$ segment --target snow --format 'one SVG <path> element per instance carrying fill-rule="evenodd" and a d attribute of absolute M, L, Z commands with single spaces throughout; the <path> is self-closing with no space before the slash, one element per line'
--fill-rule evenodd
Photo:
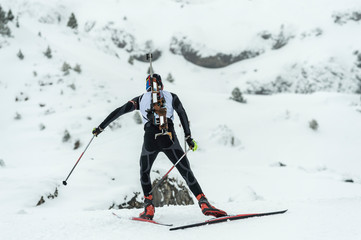
<path fill-rule="evenodd" d="M 343 25 L 333 23 L 332 14 L 361 9 L 358 1 L 285 1 L 188 0 L 124 1 L 115 0 L 99 1 L 2 0 L 1 5 L 4 10 L 12 9 L 15 16 L 19 16 L 20 28 L 16 28 L 14 21 L 9 23 L 12 33 L 10 38 L 0 36 L 0 126 L 2 126 L 0 144 L 0 239 L 145 239 L 216 239 L 223 237 L 254 239 L 360 239 L 361 167 L 361 99 L 353 79 L 357 72 L 355 51 L 360 51 L 360 22 L 351 21 Z M 135 60 L 133 66 L 128 63 L 130 53 L 114 45 L 106 26 L 132 34 L 135 39 L 135 46 L 141 48 L 151 39 L 155 49 L 162 49 L 162 56 L 153 63 L 154 70 L 165 78 L 170 72 L 175 80 L 173 84 L 164 80 L 165 89 L 179 95 L 191 122 L 192 134 L 200 149 L 189 154 L 191 166 L 204 192 L 212 204 L 232 214 L 272 211 L 288 209 L 286 214 L 244 220 L 172 232 L 167 227 L 135 222 L 127 219 L 140 213 L 140 209 L 108 210 L 112 204 L 119 204 L 141 190 L 139 179 L 139 158 L 144 128 L 133 120 L 134 112 L 123 116 L 116 121 L 120 128 L 108 129 L 92 142 L 65 186 L 61 184 L 92 137 L 91 132 L 113 110 L 144 91 L 147 64 Z M 237 87 L 244 91 L 248 82 L 269 83 L 279 76 L 287 77 L 290 82 L 298 77 L 298 70 L 313 67 L 320 69 L 330 68 L 343 73 L 342 88 L 336 86 L 310 94 L 281 93 L 266 96 L 245 94 L 246 105 L 230 100 L 232 90 Z M 224 68 L 208 69 L 197 66 L 170 52 L 169 48 L 172 36 L 186 36 L 204 57 L 215 52 L 232 53 L 255 47 L 265 48 L 265 53 L 255 58 L 233 64 Z M 198 205 L 185 206 L 168 206 L 156 209 L 155 220 L 177 226 L 210 219 L 202 215 Z M 257 35 L 263 30 L 278 35 L 282 24 L 285 32 L 294 36 L 286 46 L 278 50 L 271 50 L 269 44 L 258 40 Z M 172 165 L 164 154 L 160 154 L 152 169 L 164 175 Z M 73 66 L 80 64 L 82 70 L 80 74 L 72 70 L 67 76 L 60 70 L 65 61 Z M 66 27 L 67 19 L 73 11 L 80 27 L 76 31 Z M 320 126 L 315 132 L 308 125 L 314 118 Z M 62 142 L 65 129 L 72 135 L 68 142 Z M 43 54 L 49 45 L 53 56 L 50 60 Z M 90 22 L 96 23 L 90 31 L 85 31 L 84 26 Z M 176 127 L 180 142 L 184 138 L 181 127 Z M 311 35 L 316 28 L 322 29 L 322 36 Z M 182 179 L 177 171 L 172 171 L 169 176 Z M 16 55 L 20 48 L 25 57 L 22 61 Z M 59 195 L 53 199 L 46 198 L 56 190 Z M 73 151 L 74 142 L 81 141 L 81 146 Z M 46 203 L 36 206 L 42 196 Z M 119 219 L 112 215 L 113 210 L 123 218 Z M 151 172 L 152 179 L 159 175 Z M 177 117 L 175 127 L 181 122 Z"/>

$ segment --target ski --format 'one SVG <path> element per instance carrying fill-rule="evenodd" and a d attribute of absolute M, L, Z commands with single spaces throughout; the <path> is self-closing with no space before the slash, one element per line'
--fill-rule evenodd
<path fill-rule="evenodd" d="M 170 231 L 182 229 L 191 228 L 206 225 L 213 224 L 230 221 L 248 218 L 255 217 L 267 216 L 269 215 L 282 214 L 286 212 L 288 210 L 284 210 L 280 211 L 268 212 L 260 213 L 242 214 L 226 216 L 224 217 L 215 218 L 202 222 L 195 223 L 172 228 L 169 229 Z"/>
<path fill-rule="evenodd" d="M 152 220 L 145 219 L 143 218 L 136 217 L 132 217 L 128 219 L 131 220 L 143 222 L 155 224 L 163 226 L 173 226 L 173 224 L 168 224 L 162 223 Z M 112 214 L 118 218 L 123 219 L 123 218 L 113 212 Z"/>

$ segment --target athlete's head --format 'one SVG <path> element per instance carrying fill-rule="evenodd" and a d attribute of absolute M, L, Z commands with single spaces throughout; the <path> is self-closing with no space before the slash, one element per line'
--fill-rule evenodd
<path fill-rule="evenodd" d="M 153 78 L 155 78 L 157 83 L 161 90 L 163 90 L 163 85 L 162 81 L 161 76 L 157 74 L 153 74 Z M 148 75 L 147 79 L 146 77 L 146 91 L 151 91 L 152 78 L 151 75 Z"/>

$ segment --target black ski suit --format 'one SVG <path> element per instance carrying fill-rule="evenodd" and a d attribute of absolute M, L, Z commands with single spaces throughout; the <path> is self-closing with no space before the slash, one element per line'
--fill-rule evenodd
<path fill-rule="evenodd" d="M 105 129 L 109 124 L 123 114 L 131 112 L 135 110 L 140 110 L 143 120 L 145 133 L 140 160 L 140 178 L 144 196 L 148 196 L 152 188 L 150 177 L 150 172 L 153 164 L 159 152 L 163 152 L 170 160 L 174 165 L 184 153 L 184 152 L 180 145 L 174 129 L 173 118 L 174 120 L 173 112 L 176 111 L 179 117 L 186 136 L 191 134 L 187 115 L 177 95 L 166 91 L 162 91 L 166 101 L 168 127 L 168 131 L 172 133 L 172 140 L 166 135 L 162 135 L 155 138 L 156 134 L 161 132 L 158 126 L 155 125 L 149 120 L 147 111 L 151 105 L 151 91 L 134 98 L 122 106 L 114 110 L 99 126 L 101 129 Z M 185 156 L 176 167 L 186 182 L 193 194 L 197 196 L 202 193 L 201 188 L 196 179 L 191 169 L 187 157 Z"/>

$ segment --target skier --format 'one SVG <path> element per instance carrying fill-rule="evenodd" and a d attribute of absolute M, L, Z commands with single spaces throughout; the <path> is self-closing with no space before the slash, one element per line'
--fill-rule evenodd
<path fill-rule="evenodd" d="M 181 147 L 176 135 L 173 122 L 174 118 L 174 110 L 177 112 L 184 130 L 186 142 L 193 151 L 197 151 L 197 144 L 192 138 L 187 115 L 180 100 L 176 94 L 163 90 L 163 84 L 160 75 L 154 74 L 146 77 L 146 93 L 132 99 L 122 106 L 114 110 L 98 127 L 93 129 L 92 133 L 97 136 L 112 122 L 120 116 L 138 109 L 142 116 L 145 131 L 144 138 L 140 160 L 140 180 L 144 195 L 144 211 L 140 213 L 139 217 L 152 220 L 155 212 L 153 201 L 153 197 L 150 193 L 152 188 L 150 177 L 151 168 L 159 152 L 163 152 L 170 160 L 174 165 L 184 153 Z M 220 210 L 211 205 L 205 196 L 191 169 L 186 155 L 176 167 L 186 182 L 189 188 L 197 199 L 200 207 L 204 215 L 212 215 L 216 217 L 221 217 L 228 214 L 224 211 Z M 153 105 L 153 98 L 153 93 L 157 93 L 158 98 Z M 154 90 L 153 84 L 159 88 Z"/>

